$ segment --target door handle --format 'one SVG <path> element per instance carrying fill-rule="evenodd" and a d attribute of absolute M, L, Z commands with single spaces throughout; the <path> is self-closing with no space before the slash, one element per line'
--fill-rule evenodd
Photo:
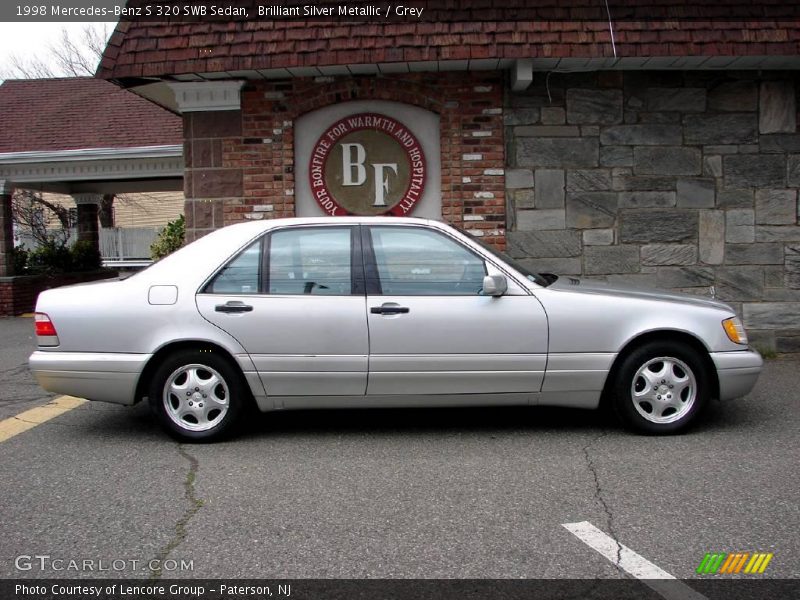
<path fill-rule="evenodd" d="M 244 303 L 236 301 L 232 301 L 224 304 L 218 305 L 215 306 L 215 311 L 223 313 L 237 313 L 252 312 L 254 308 L 250 305 L 245 305 Z"/>
<path fill-rule="evenodd" d="M 393 305 L 383 305 L 381 306 L 371 307 L 369 311 L 373 314 L 381 314 L 385 315 L 402 314 L 409 313 L 410 311 L 409 307 L 404 307 Z"/>

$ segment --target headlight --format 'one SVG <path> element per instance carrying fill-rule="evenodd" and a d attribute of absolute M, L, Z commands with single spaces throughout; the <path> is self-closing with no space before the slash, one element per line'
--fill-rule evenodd
<path fill-rule="evenodd" d="M 724 320 L 723 319 L 722 324 L 728 338 L 734 343 L 739 344 L 746 345 L 748 341 L 746 332 L 739 318 L 735 316 Z"/>

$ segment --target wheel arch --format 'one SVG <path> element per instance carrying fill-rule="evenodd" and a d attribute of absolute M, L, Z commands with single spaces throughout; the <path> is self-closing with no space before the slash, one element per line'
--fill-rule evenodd
<path fill-rule="evenodd" d="M 148 388 L 155 372 L 163 359 L 175 352 L 183 350 L 196 350 L 212 352 L 227 361 L 233 367 L 240 377 L 245 387 L 252 396 L 252 391 L 240 366 L 231 353 L 220 344 L 206 340 L 178 340 L 164 345 L 155 352 L 146 363 L 138 379 L 135 393 L 134 402 L 139 402 L 148 396 Z"/>
<path fill-rule="evenodd" d="M 642 333 L 628 340 L 619 352 L 613 362 L 606 379 L 601 399 L 601 405 L 606 406 L 610 399 L 611 389 L 618 372 L 628 355 L 645 344 L 653 342 L 676 342 L 686 344 L 696 351 L 703 361 L 711 386 L 710 398 L 719 398 L 719 380 L 717 371 L 706 346 L 699 338 L 685 331 L 665 329 L 660 329 Z"/>

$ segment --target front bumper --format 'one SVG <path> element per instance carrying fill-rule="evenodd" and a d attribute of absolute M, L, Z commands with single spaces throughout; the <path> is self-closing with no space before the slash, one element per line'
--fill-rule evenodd
<path fill-rule="evenodd" d="M 710 355 L 716 367 L 719 381 L 720 400 L 728 400 L 743 396 L 749 393 L 753 388 L 763 367 L 763 359 L 757 351 L 750 349 L 739 351 L 710 353 Z"/>
<path fill-rule="evenodd" d="M 35 351 L 29 358 L 29 368 L 40 386 L 48 391 L 93 400 L 128 405 L 134 404 L 136 387 L 140 375 L 151 354 L 95 353 L 62 352 L 54 351 Z"/>

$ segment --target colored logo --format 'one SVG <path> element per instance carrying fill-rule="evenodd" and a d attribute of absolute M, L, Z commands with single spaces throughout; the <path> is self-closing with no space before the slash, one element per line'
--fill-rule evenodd
<path fill-rule="evenodd" d="M 309 170 L 311 193 L 324 212 L 330 216 L 355 215 L 385 215 L 404 216 L 409 215 L 423 195 L 427 172 L 425 156 L 421 144 L 411 131 L 396 119 L 378 113 L 362 113 L 346 117 L 330 126 L 317 141 L 312 149 Z"/>
<path fill-rule="evenodd" d="M 743 552 L 741 553 L 707 553 L 695 571 L 699 574 L 763 574 L 774 555 L 773 553 L 752 552 Z"/>

